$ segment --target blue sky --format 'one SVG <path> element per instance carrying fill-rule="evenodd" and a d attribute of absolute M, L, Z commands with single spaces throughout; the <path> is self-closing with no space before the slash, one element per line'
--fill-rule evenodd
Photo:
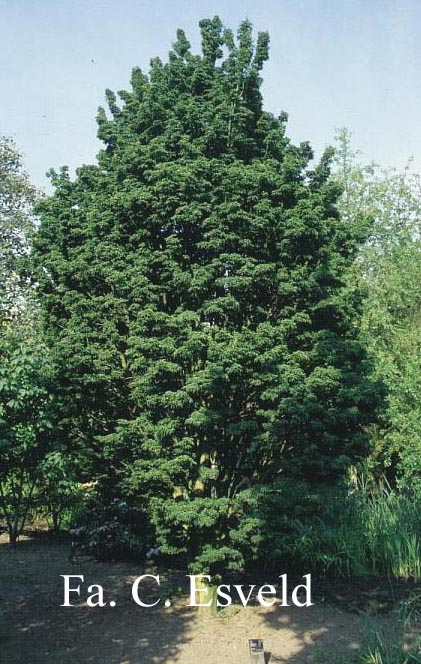
<path fill-rule="evenodd" d="M 416 170 L 421 171 L 421 0 L 216 0 L 212 2 L 196 0 L 0 0 L 0 134 L 13 136 L 25 156 L 25 165 L 37 186 L 47 186 L 46 171 L 66 163 L 73 169 L 82 163 L 92 163 L 98 150 L 95 117 L 98 105 L 103 104 L 105 87 L 115 90 L 127 88 L 131 69 L 135 64 L 147 70 L 150 57 L 166 57 L 177 28 L 184 27 L 195 51 L 199 45 L 198 20 L 219 14 L 226 25 L 234 28 L 247 16 L 258 30 L 268 29 L 271 36 L 271 57 L 263 72 L 265 107 L 276 113 L 285 109 L 289 114 L 289 135 L 294 141 L 309 140 L 319 156 L 324 146 L 332 142 L 336 127 L 346 126 L 353 131 L 355 146 L 362 150 L 366 160 L 375 160 L 385 165 L 404 166 L 409 156 L 413 156 Z"/>

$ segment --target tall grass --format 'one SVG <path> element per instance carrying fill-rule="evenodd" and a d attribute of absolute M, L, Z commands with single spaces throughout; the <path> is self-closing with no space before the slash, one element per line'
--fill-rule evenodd
<path fill-rule="evenodd" d="M 386 573 L 397 577 L 421 579 L 421 496 L 417 494 L 400 493 L 392 490 L 384 483 L 375 490 L 370 492 L 364 486 L 359 489 L 359 503 L 362 508 L 367 547 L 371 570 L 373 574 Z"/>
<path fill-rule="evenodd" d="M 404 633 L 395 635 L 393 638 L 387 638 L 382 632 L 375 630 L 370 636 L 368 645 L 365 650 L 356 660 L 356 664 L 421 664 L 421 654 L 419 650 L 413 651 L 406 651 L 404 644 Z"/>
<path fill-rule="evenodd" d="M 395 609 L 395 620 L 394 627 L 387 632 L 378 628 L 371 628 L 365 640 L 365 645 L 356 660 L 356 664 L 421 664 L 421 643 L 419 635 L 419 621 L 421 617 L 421 590 L 415 589 Z"/>
<path fill-rule="evenodd" d="M 323 573 L 346 577 L 366 575 L 387 575 L 407 579 L 421 580 L 421 495 L 415 492 L 411 493 L 392 490 L 385 482 L 374 487 L 360 480 L 351 487 L 347 496 L 334 506 L 336 510 L 326 509 L 326 513 L 309 520 L 295 522 L 295 555 L 308 565 L 314 567 Z"/>

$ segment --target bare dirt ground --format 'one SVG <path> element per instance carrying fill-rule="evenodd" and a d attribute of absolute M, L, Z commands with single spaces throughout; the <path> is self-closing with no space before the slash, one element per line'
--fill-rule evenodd
<path fill-rule="evenodd" d="M 360 611 L 359 598 L 365 586 L 349 591 L 343 585 L 327 587 L 313 579 L 315 605 L 309 608 L 285 607 L 264 608 L 259 606 L 243 607 L 233 606 L 213 616 L 207 611 L 189 607 L 186 595 L 173 600 L 170 608 L 165 608 L 163 602 L 155 608 L 145 609 L 136 605 L 131 596 L 131 586 L 134 579 L 142 573 L 142 567 L 133 563 L 99 563 L 87 560 L 68 562 L 69 545 L 46 538 L 23 539 L 13 551 L 3 535 L 0 539 L 0 661 L 9 664 L 185 664 L 246 664 L 249 660 L 247 645 L 249 638 L 263 638 L 267 662 L 300 664 L 344 661 L 358 648 L 367 625 L 367 619 Z M 63 608 L 63 580 L 61 574 L 81 574 L 85 576 L 84 594 L 71 608 Z M 91 608 L 86 605 L 86 591 L 88 584 L 102 584 L 107 602 L 116 601 L 116 607 Z M 365 609 L 373 604 L 381 608 L 388 593 L 366 588 Z M 387 627 L 392 619 L 386 615 L 370 619 Z M 150 588 L 145 597 L 152 597 L 155 589 Z M 335 653 L 339 653 L 345 659 L 337 660 Z"/>

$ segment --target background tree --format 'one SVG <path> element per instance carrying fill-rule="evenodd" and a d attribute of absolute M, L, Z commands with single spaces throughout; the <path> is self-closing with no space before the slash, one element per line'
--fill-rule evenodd
<path fill-rule="evenodd" d="M 25 524 L 30 508 L 34 507 L 34 498 L 42 476 L 42 465 L 52 444 L 50 432 L 51 422 L 49 415 L 48 362 L 47 349 L 41 345 L 37 337 L 24 328 L 11 325 L 6 333 L 3 329 L 0 357 L 0 512 L 6 522 L 11 544 L 15 543 Z"/>
<path fill-rule="evenodd" d="M 337 483 L 352 461 L 364 457 L 368 448 L 364 428 L 373 418 L 374 394 L 345 275 L 354 260 L 358 239 L 354 230 L 340 221 L 336 206 L 340 188 L 329 178 L 331 153 L 327 151 L 317 168 L 309 169 L 312 152 L 308 144 L 292 145 L 285 134 L 285 113 L 277 118 L 262 109 L 260 70 L 268 56 L 268 35 L 261 32 L 253 43 L 251 24 L 242 22 L 236 39 L 217 17 L 201 21 L 202 55 L 193 55 L 181 29 L 167 63 L 153 59 L 149 75 L 133 69 L 131 91 L 120 91 L 121 107 L 112 91 L 106 91 L 110 115 L 99 109 L 99 137 L 106 143 L 95 166 L 82 166 L 72 182 L 66 169 L 52 176 L 55 193 L 39 205 L 41 225 L 36 238 L 34 255 L 46 333 L 61 368 L 57 377 L 76 453 L 85 453 L 107 499 L 123 496 L 150 516 L 164 554 L 184 554 L 194 569 L 218 571 L 224 567 L 239 568 L 256 553 L 262 533 L 260 497 L 275 488 L 279 479 Z"/>
<path fill-rule="evenodd" d="M 5 137 L 0 137 L 0 314 L 1 320 L 8 319 L 19 314 L 19 304 L 22 303 L 27 284 L 22 277 L 21 261 L 27 255 L 31 235 L 34 229 L 34 221 L 32 210 L 37 194 L 36 190 L 30 182 L 28 176 L 22 168 L 22 159 L 12 139 Z"/>
<path fill-rule="evenodd" d="M 380 429 L 375 430 L 376 447 L 375 456 L 377 472 L 385 472 L 391 482 L 410 486 L 421 479 L 421 294 L 419 286 L 421 275 L 421 184 L 419 175 L 413 173 L 410 162 L 403 172 L 392 169 L 382 169 L 374 164 L 364 165 L 359 162 L 357 153 L 353 152 L 349 132 L 342 130 L 338 137 L 337 162 L 339 179 L 345 191 L 338 204 L 344 222 L 365 229 L 367 237 L 359 252 L 354 275 L 366 293 L 361 324 L 368 347 L 375 359 L 376 374 L 387 387 L 388 395 Z"/>
<path fill-rule="evenodd" d="M 6 522 L 11 542 L 15 543 L 25 523 L 29 510 L 34 504 L 36 489 L 41 477 L 42 462 L 52 443 L 49 431 L 51 425 L 48 413 L 51 394 L 49 383 L 49 363 L 47 349 L 43 343 L 37 313 L 37 305 L 33 297 L 25 265 L 34 228 L 33 205 L 38 195 L 22 167 L 21 156 L 12 140 L 1 137 L 0 142 L 0 513 Z"/>

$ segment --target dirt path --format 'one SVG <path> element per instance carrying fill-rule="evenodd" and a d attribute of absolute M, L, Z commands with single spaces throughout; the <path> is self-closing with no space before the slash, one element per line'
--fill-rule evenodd
<path fill-rule="evenodd" d="M 272 664 L 283 662 L 298 664 L 313 662 L 334 664 L 334 651 L 346 656 L 357 649 L 363 633 L 365 620 L 356 613 L 351 613 L 316 599 L 315 606 L 308 608 L 231 607 L 212 617 L 186 605 L 186 598 L 174 600 L 170 608 L 165 608 L 162 603 L 156 608 L 144 609 L 136 605 L 131 598 L 131 583 L 143 570 L 135 564 L 96 563 L 91 561 L 68 562 L 68 546 L 50 541 L 27 540 L 20 543 L 15 551 L 11 550 L 2 538 L 0 542 L 0 661 L 9 664 L 174 664 L 244 664 L 248 663 L 247 642 L 249 638 L 263 638 L 267 660 Z M 103 585 L 107 601 L 116 601 L 116 607 L 89 608 L 84 601 L 71 608 L 59 607 L 63 600 L 63 581 L 60 574 L 84 574 L 86 582 Z"/>

